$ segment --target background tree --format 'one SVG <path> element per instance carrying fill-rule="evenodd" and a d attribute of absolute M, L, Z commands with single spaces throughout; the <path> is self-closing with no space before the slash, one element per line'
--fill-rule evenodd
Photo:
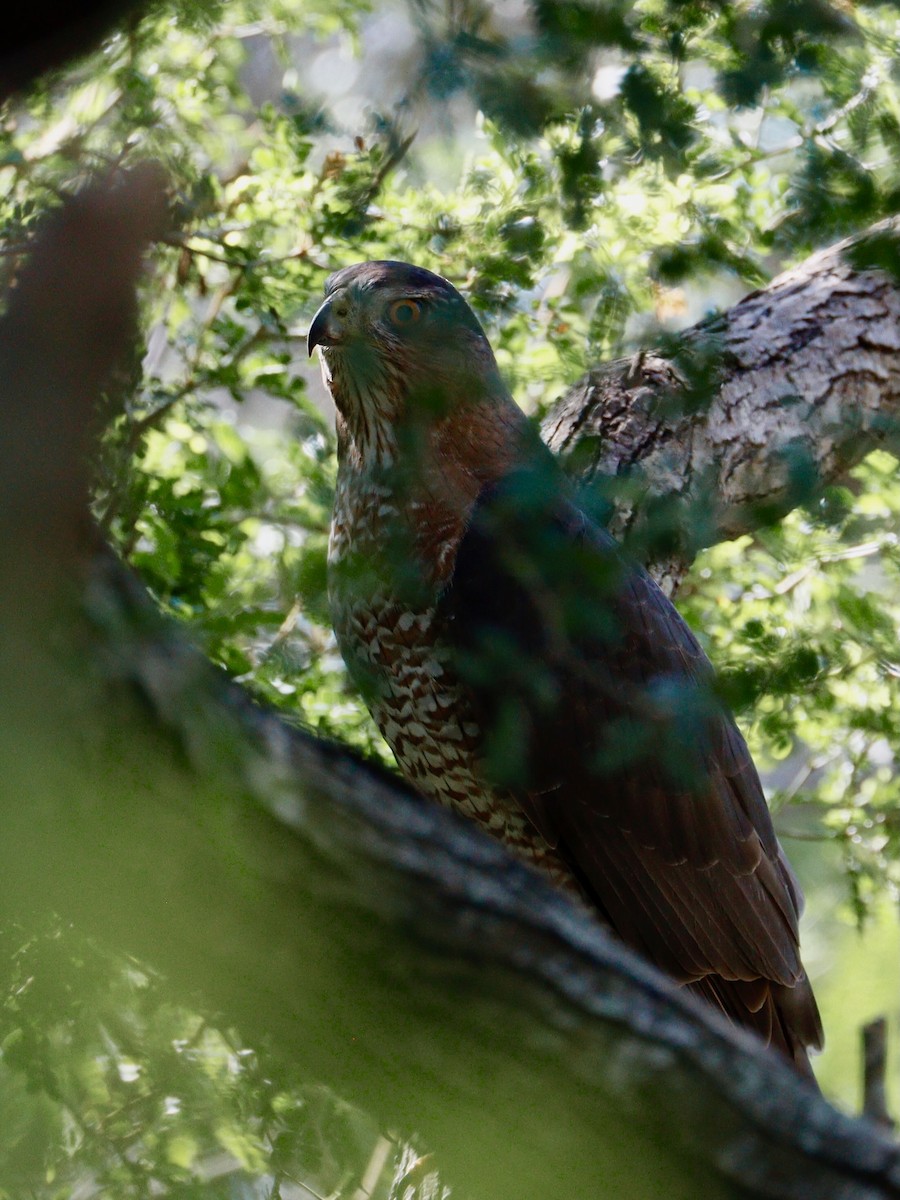
<path fill-rule="evenodd" d="M 643 399 L 653 427 L 631 458 L 605 430 L 555 411 L 546 425 L 592 476 L 588 503 L 617 511 L 634 550 L 675 580 L 697 549 L 735 532 L 741 538 L 704 550 L 680 591 L 685 612 L 704 636 L 770 779 L 783 830 L 811 840 L 802 862 L 821 922 L 840 894 L 860 920 L 896 881 L 896 557 L 889 273 L 877 287 L 862 267 L 895 267 L 892 239 L 868 239 L 847 266 L 857 289 L 823 288 L 824 270 L 806 286 L 827 304 L 775 361 L 774 430 L 809 402 L 802 346 L 834 343 L 840 318 L 862 318 L 863 341 L 844 346 L 846 357 L 864 353 L 876 400 L 868 410 L 839 393 L 803 415 L 829 416 L 816 438 L 847 449 L 823 463 L 798 436 L 774 442 L 759 483 L 744 490 L 739 521 L 707 520 L 722 480 L 693 477 L 674 505 L 656 501 L 687 430 L 704 424 L 739 364 L 740 320 L 675 347 L 670 333 L 833 238 L 864 228 L 895 208 L 895 19 L 891 9 L 808 7 L 537 5 L 524 16 L 465 4 L 363 12 L 354 5 L 164 7 L 112 37 L 100 52 L 10 103 L 2 131 L 3 271 L 14 298 L 39 219 L 99 172 L 156 157 L 172 180 L 142 297 L 143 351 L 106 386 L 109 425 L 98 471 L 95 512 L 103 530 L 213 660 L 293 720 L 380 754 L 379 743 L 345 680 L 323 617 L 324 548 L 332 473 L 331 427 L 301 357 L 301 340 L 327 270 L 364 257 L 406 257 L 449 275 L 472 297 L 522 403 L 540 413 L 599 360 L 628 352 L 627 397 Z M 62 935 L 59 926 L 10 930 L 4 1061 L 24 1140 L 47 1156 L 41 1184 L 33 1156 L 8 1146 L 7 1191 L 70 1194 L 74 1182 L 139 1195 L 151 1175 L 169 1188 L 198 1186 L 216 1145 L 273 1188 L 290 1175 L 349 1195 L 381 1153 L 382 1189 L 404 1189 L 409 1150 L 383 1148 L 376 1124 L 314 1086 L 275 1081 L 226 1034 L 157 996 L 150 971 L 109 960 Z M 822 981 L 829 1037 L 841 1046 L 837 1009 L 855 1026 L 860 1005 L 834 997 Z M 674 387 L 632 352 L 655 341 L 676 363 Z M 855 1072 L 844 1058 L 823 1081 L 852 1104 Z M 375 73 L 367 111 L 343 80 Z M 807 957 L 825 964 L 833 950 L 812 929 L 806 935 Z M 896 953 L 896 925 L 878 925 L 882 964 Z M 587 415 L 592 397 L 576 388 L 568 410 Z M 95 995 L 116 981 L 99 1022 Z M 34 984 L 62 977 L 63 995 Z M 886 969 L 865 988 L 891 987 Z M 64 888 L 52 903 L 65 922 Z"/>

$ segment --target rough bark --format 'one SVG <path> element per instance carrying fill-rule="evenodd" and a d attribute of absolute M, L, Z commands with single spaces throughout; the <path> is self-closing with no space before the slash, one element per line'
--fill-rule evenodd
<path fill-rule="evenodd" d="M 900 1196 L 900 1151 L 872 1126 L 842 1116 L 753 1039 L 727 1026 L 625 950 L 480 832 L 425 804 L 388 776 L 281 722 L 210 667 L 155 610 L 139 585 L 89 532 L 84 464 L 92 404 L 128 333 L 127 314 L 141 247 L 160 217 L 153 176 L 143 174 L 116 189 L 93 188 L 53 221 L 17 288 L 0 331 L 0 433 L 8 468 L 0 483 L 0 624 L 0 683 L 4 837 L 0 841 L 0 912 L 21 919 L 53 909 L 113 946 L 137 955 L 166 972 L 177 990 L 220 1012 L 250 1040 L 265 1040 L 303 1075 L 324 1080 L 395 1127 L 420 1130 L 455 1183 L 484 1198 L 729 1196 L 855 1198 Z"/>
<path fill-rule="evenodd" d="M 544 435 L 551 448 L 572 459 L 588 480 L 628 482 L 613 493 L 618 505 L 613 531 L 638 536 L 653 501 L 666 500 L 678 526 L 678 550 L 656 568 L 674 589 L 699 546 L 745 533 L 781 515 L 828 484 L 837 481 L 874 446 L 896 444 L 900 386 L 900 290 L 891 273 L 854 266 L 854 256 L 874 258 L 857 237 L 817 253 L 718 317 L 687 332 L 667 358 L 654 353 L 594 368 L 557 403 L 544 422 Z M 899 225 L 888 221 L 867 233 L 867 244 L 885 254 Z"/>

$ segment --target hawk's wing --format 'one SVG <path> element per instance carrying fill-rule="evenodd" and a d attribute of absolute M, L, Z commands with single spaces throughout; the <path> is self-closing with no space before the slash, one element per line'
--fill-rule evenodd
<path fill-rule="evenodd" d="M 627 562 L 612 538 L 562 496 L 559 481 L 543 470 L 515 473 L 482 494 L 458 550 L 454 574 L 439 608 L 445 631 L 485 729 L 484 768 L 491 781 L 513 791 L 539 831 L 557 849 L 618 935 L 680 981 L 691 984 L 736 1019 L 781 1045 L 804 1066 L 804 1047 L 822 1042 L 818 1013 L 799 958 L 797 924 L 802 898 L 777 841 L 759 781 L 745 742 L 715 693 L 711 666 L 683 619 L 643 569 Z"/>

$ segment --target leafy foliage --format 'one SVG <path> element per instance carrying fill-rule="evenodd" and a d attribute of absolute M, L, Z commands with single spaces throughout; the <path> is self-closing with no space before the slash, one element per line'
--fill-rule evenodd
<path fill-rule="evenodd" d="M 0 130 L 0 276 L 10 288 L 42 214 L 93 174 L 156 157 L 171 174 L 170 230 L 152 252 L 143 304 L 145 343 L 115 397 L 97 476 L 97 518 L 167 610 L 185 622 L 211 658 L 293 719 L 382 755 L 386 751 L 346 680 L 326 621 L 325 552 L 334 473 L 332 425 L 302 348 L 305 326 L 329 271 L 365 257 L 408 258 L 458 282 L 480 314 L 517 398 L 538 413 L 588 365 L 698 317 L 817 245 L 895 211 L 900 193 L 897 13 L 889 6 L 777 0 L 751 6 L 703 0 L 597 4 L 537 0 L 524 16 L 472 0 L 369 9 L 363 0 L 230 0 L 215 7 L 169 0 L 111 38 L 103 48 L 7 107 Z M 783 828 L 839 844 L 856 917 L 897 873 L 900 838 L 896 784 L 898 642 L 896 518 L 900 505 L 895 459 L 877 453 L 848 482 L 756 536 L 705 552 L 683 597 L 687 616 L 702 633 L 760 762 L 775 771 L 773 799 Z M 194 1167 L 218 1146 L 258 1175 L 264 1158 L 302 1135 L 284 1112 L 311 1111 L 309 1094 L 277 1089 L 256 1061 L 188 1013 L 167 1009 L 142 970 L 85 957 L 89 994 L 114 979 L 109 998 L 70 1012 L 57 997 L 43 1008 L 21 965 L 36 950 L 8 947 L 14 967 L 3 1017 L 2 1066 L 12 1090 L 28 1088 L 33 1119 L 45 1122 L 46 1176 L 33 1195 L 60 1196 L 86 1170 L 116 1196 L 141 1195 L 150 1176 L 186 1196 Z M 372 80 L 364 102 L 339 77 Z M 323 1191 L 351 1186 L 338 1174 L 317 1176 Z M 21 1195 L 6 1157 L 0 1187 Z M 879 263 L 891 266 L 890 248 L 868 246 Z M 169 1095 L 183 1096 L 177 1114 L 164 1108 Z M 82 955 L 63 939 L 70 965 Z"/>
<path fill-rule="evenodd" d="M 36 935 L 11 926 L 0 936 L 7 971 L 4 1003 L 0 1008 L 0 1074 L 5 1136 L 0 1147 L 0 1197 L 146 1196 L 151 1185 L 158 1193 L 188 1197 L 277 1196 L 297 1179 L 320 1194 L 352 1192 L 377 1153 L 380 1166 L 373 1195 L 387 1200 L 394 1176 L 402 1177 L 405 1148 L 384 1142 L 372 1120 L 320 1086 L 297 1084 L 263 1053 L 244 1048 L 232 1033 L 217 1029 L 197 1014 L 171 1003 L 158 979 L 136 964 L 118 962 L 63 928 L 47 929 Z M 37 1163 L 43 1180 L 34 1178 Z"/>
<path fill-rule="evenodd" d="M 898 550 L 895 528 L 900 502 L 896 458 L 879 450 L 851 475 L 852 488 L 831 488 L 816 503 L 756 535 L 710 549 L 697 561 L 685 604 L 688 617 L 703 631 L 720 666 L 720 681 L 733 708 L 746 723 L 761 767 L 776 768 L 771 802 L 785 829 L 838 841 L 849 885 L 849 901 L 857 920 L 862 920 L 886 883 L 900 884 L 900 847 L 897 825 L 900 802 L 894 758 L 900 732 L 896 723 L 900 693 L 898 621 L 890 598 L 897 594 Z"/>

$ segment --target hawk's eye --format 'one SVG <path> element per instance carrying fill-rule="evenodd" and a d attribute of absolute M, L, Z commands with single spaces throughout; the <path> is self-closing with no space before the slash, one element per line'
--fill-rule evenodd
<path fill-rule="evenodd" d="M 393 302 L 389 309 L 389 316 L 392 323 L 397 326 L 406 326 L 411 325 L 419 320 L 421 313 L 421 306 L 416 302 L 410 299 L 402 299 Z"/>

